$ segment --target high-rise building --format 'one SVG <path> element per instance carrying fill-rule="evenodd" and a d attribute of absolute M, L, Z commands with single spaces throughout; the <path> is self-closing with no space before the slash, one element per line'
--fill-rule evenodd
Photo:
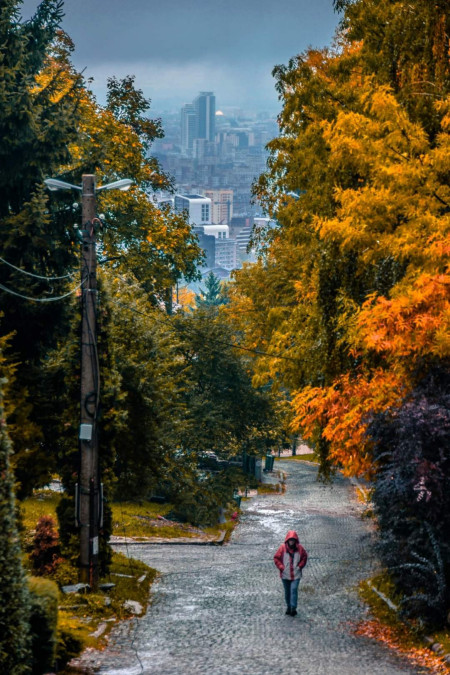
<path fill-rule="evenodd" d="M 181 110 L 181 151 L 184 156 L 190 157 L 194 156 L 200 160 L 199 154 L 204 155 L 206 146 L 212 146 L 215 140 L 215 95 L 211 92 L 200 92 L 193 103 L 184 105 Z M 195 142 L 204 144 L 196 148 Z"/>
<path fill-rule="evenodd" d="M 215 95 L 211 92 L 200 92 L 198 96 L 195 99 L 193 104 L 197 115 L 197 125 L 196 138 L 205 139 L 209 141 L 215 141 Z"/>
<path fill-rule="evenodd" d="M 181 150 L 183 155 L 190 156 L 192 155 L 193 144 L 197 131 L 197 114 L 193 104 L 185 104 L 181 110 Z"/>

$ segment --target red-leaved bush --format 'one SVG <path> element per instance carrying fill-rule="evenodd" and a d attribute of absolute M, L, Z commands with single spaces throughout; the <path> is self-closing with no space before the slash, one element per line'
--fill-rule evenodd
<path fill-rule="evenodd" d="M 47 576 L 53 574 L 62 560 L 60 555 L 59 536 L 54 519 L 50 516 L 41 516 L 38 521 L 33 541 L 33 548 L 30 554 L 30 561 L 31 559 L 34 574 L 40 576 Z"/>

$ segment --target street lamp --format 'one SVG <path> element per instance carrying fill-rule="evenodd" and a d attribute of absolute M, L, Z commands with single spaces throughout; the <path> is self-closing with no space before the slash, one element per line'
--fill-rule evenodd
<path fill-rule="evenodd" d="M 44 180 L 44 182 L 48 189 L 52 191 L 56 191 L 62 189 L 73 189 L 81 191 L 83 190 L 83 186 L 77 186 L 58 179 L 49 178 Z M 130 188 L 133 183 L 132 179 L 121 179 L 111 183 L 95 188 L 95 192 L 100 192 L 98 191 L 105 190 L 118 189 L 122 191 L 126 191 Z"/>
<path fill-rule="evenodd" d="M 57 179 L 47 178 L 44 182 L 49 190 L 54 191 L 61 189 L 81 191 L 82 207 L 82 248 L 81 271 L 82 306 L 81 353 L 81 396 L 79 438 L 80 456 L 79 480 L 76 490 L 76 520 L 80 530 L 80 581 L 89 584 L 92 589 L 97 589 L 99 578 L 99 529 L 102 518 L 102 500 L 99 470 L 98 443 L 98 412 L 100 396 L 99 362 L 97 348 L 96 322 L 97 292 L 96 224 L 98 220 L 96 213 L 96 193 L 102 190 L 118 189 L 122 191 L 128 190 L 133 183 L 132 179 L 122 179 L 96 188 L 94 174 L 83 174 L 81 187 Z"/>

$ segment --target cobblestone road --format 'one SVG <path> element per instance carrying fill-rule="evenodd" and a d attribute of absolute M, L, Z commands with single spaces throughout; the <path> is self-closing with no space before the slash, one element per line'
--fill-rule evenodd
<path fill-rule="evenodd" d="M 395 657 L 381 646 L 352 634 L 351 623 L 364 617 L 364 609 L 359 602 L 355 588 L 358 581 L 369 574 L 373 564 L 370 549 L 369 525 L 360 518 L 360 508 L 347 481 L 338 476 L 331 487 L 316 482 L 316 467 L 304 463 L 280 462 L 276 466 L 288 472 L 287 490 L 284 495 L 261 495 L 244 504 L 243 517 L 229 544 L 222 547 L 166 546 L 132 547 L 132 554 L 161 571 L 162 577 L 154 587 L 154 601 L 145 618 L 123 624 L 113 635 L 109 647 L 103 654 L 86 658 L 85 663 L 96 667 L 104 675 L 285 675 L 394 675 L 428 672 L 416 669 Z M 298 617 L 285 616 L 281 584 L 272 557 L 288 529 L 296 529 L 310 557 L 300 585 Z"/>

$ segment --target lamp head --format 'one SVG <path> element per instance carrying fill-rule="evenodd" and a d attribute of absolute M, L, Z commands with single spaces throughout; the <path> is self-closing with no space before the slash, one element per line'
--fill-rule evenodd
<path fill-rule="evenodd" d="M 81 186 L 77 186 L 60 180 L 51 178 L 44 179 L 44 183 L 48 189 L 52 191 L 56 191 L 62 189 L 68 190 L 68 189 L 72 190 L 73 189 L 81 191 L 82 190 Z"/>
<path fill-rule="evenodd" d="M 121 179 L 105 185 L 103 185 L 97 188 L 96 191 L 117 189 L 121 191 L 126 191 L 130 188 L 133 183 L 131 179 L 124 178 L 126 179 Z"/>

